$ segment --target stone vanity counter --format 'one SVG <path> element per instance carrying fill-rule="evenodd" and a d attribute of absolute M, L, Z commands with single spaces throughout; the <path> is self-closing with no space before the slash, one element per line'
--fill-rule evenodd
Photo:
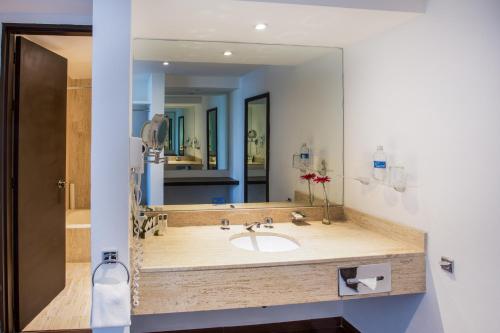
<path fill-rule="evenodd" d="M 355 297 L 384 296 L 425 292 L 425 234 L 416 230 L 347 210 L 348 221 L 326 225 L 313 221 L 306 225 L 296 225 L 292 223 L 275 223 L 273 229 L 255 228 L 256 232 L 269 232 L 284 235 L 298 242 L 300 248 L 285 252 L 259 252 L 240 249 L 231 244 L 230 240 L 232 236 L 247 232 L 242 225 L 231 225 L 231 230 L 222 230 L 217 225 L 178 227 L 168 227 L 164 236 L 152 237 L 144 241 L 144 259 L 141 271 L 140 287 L 141 305 L 133 310 L 135 314 L 152 314 L 239 308 L 339 300 L 347 298 L 338 295 L 338 268 L 378 263 L 391 263 L 392 288 L 390 292 L 367 295 L 348 296 Z"/>
<path fill-rule="evenodd" d="M 411 243 L 389 238 L 379 233 L 371 231 L 351 222 L 340 222 L 329 225 L 324 225 L 320 222 L 308 222 L 311 224 L 298 226 L 292 223 L 274 223 L 274 228 L 270 229 L 262 227 L 253 229 L 258 233 L 275 233 L 285 235 L 298 242 L 300 247 L 295 250 L 284 252 L 262 252 L 239 249 L 230 243 L 230 237 L 243 233 L 248 233 L 242 225 L 232 225 L 230 230 L 223 230 L 218 226 L 174 227 L 168 228 L 163 236 L 149 238 L 144 243 L 144 253 L 142 272 L 177 271 L 215 269 L 291 265 L 330 262 L 337 260 L 376 258 L 387 258 L 395 256 L 408 256 L 423 254 L 423 248 Z"/>

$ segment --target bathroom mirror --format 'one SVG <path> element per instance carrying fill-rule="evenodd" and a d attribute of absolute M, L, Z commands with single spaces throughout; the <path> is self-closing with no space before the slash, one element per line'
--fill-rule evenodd
<path fill-rule="evenodd" d="M 299 177 L 305 172 L 318 172 L 324 164 L 332 181 L 326 185 L 329 199 L 334 204 L 343 204 L 343 113 L 342 50 L 338 48 L 202 41 L 168 40 L 141 38 L 133 40 L 133 88 L 134 110 L 143 110 L 143 115 L 133 118 L 142 121 L 159 110 L 169 117 L 170 132 L 164 150 L 167 159 L 161 175 L 156 172 L 147 175 L 144 184 L 161 184 L 164 192 L 152 191 L 147 197 L 149 201 L 152 192 L 163 194 L 160 200 L 169 205 L 207 204 L 211 205 L 232 204 L 236 207 L 264 202 L 274 206 L 308 204 L 308 182 Z M 310 168 L 303 170 L 293 163 L 294 157 L 299 155 L 304 144 L 311 150 Z M 314 205 L 322 205 L 324 195 L 321 184 L 311 183 Z"/>
<path fill-rule="evenodd" d="M 270 118 L 270 94 L 266 93 L 245 99 L 245 132 L 244 177 L 244 189 L 245 193 L 244 198 L 244 202 L 269 202 L 269 156 L 270 126 L 269 120 Z"/>

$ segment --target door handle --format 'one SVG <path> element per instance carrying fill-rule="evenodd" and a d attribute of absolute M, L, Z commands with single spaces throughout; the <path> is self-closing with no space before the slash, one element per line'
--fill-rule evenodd
<path fill-rule="evenodd" d="M 65 188 L 66 182 L 65 180 L 58 180 L 57 185 L 58 188 L 61 189 Z"/>

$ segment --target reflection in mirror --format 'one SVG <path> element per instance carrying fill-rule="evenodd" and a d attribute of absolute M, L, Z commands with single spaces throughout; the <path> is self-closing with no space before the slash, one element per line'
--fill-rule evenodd
<path fill-rule="evenodd" d="M 268 93 L 245 99 L 245 170 L 244 174 L 245 188 L 244 202 L 269 202 L 269 147 L 270 135 L 269 130 L 270 126 L 269 122 L 270 114 L 270 94 Z"/>
<path fill-rule="evenodd" d="M 208 170 L 218 170 L 218 163 L 217 150 L 218 152 L 217 141 L 218 134 L 217 127 L 217 108 L 214 108 L 207 110 L 207 141 L 206 139 L 207 145 L 207 152 Z"/>
<path fill-rule="evenodd" d="M 175 113 L 170 112 L 166 111 L 165 114 L 168 118 L 169 129 L 167 141 L 165 143 L 164 149 L 164 153 L 166 156 L 171 155 L 176 155 L 174 137 L 174 127 L 175 129 L 174 123 L 175 117 Z"/>
<path fill-rule="evenodd" d="M 166 96 L 165 113 L 169 114 L 174 119 L 178 119 L 179 127 L 173 127 L 171 131 L 178 134 L 178 153 L 168 154 L 167 161 L 165 166 L 166 170 L 201 170 L 203 167 L 203 162 L 201 154 L 200 140 L 198 135 L 199 131 L 198 127 L 201 122 L 200 118 L 201 106 L 196 99 L 185 100 L 185 99 L 180 100 L 176 97 Z"/>
<path fill-rule="evenodd" d="M 178 121 L 177 134 L 178 132 L 177 139 L 177 148 L 176 155 L 180 156 L 184 156 L 184 143 L 185 139 L 184 132 L 184 119 L 183 115 L 178 117 Z"/>
<path fill-rule="evenodd" d="M 146 193 L 147 202 L 160 202 L 171 205 L 182 204 L 237 204 L 256 205 L 260 202 L 270 201 L 268 205 L 309 205 L 309 198 L 313 198 L 313 205 L 322 205 L 324 196 L 322 185 L 312 182 L 309 196 L 309 183 L 300 176 L 306 173 L 319 173 L 323 168 L 332 181 L 325 185 L 330 202 L 337 204 L 343 204 L 343 95 L 342 50 L 337 48 L 262 44 L 246 44 L 225 42 L 134 39 L 134 52 L 133 72 L 134 128 L 139 127 L 154 114 L 163 112 L 169 119 L 168 141 L 165 146 L 166 164 L 159 170 L 147 170 Z M 224 56 L 225 51 L 231 51 L 231 56 Z M 308 155 L 307 162 L 300 157 Z M 302 154 L 305 146 L 309 153 Z"/>
<path fill-rule="evenodd" d="M 227 169 L 227 114 L 227 98 L 226 94 L 206 95 L 201 91 L 197 91 L 197 94 L 188 94 L 188 91 L 181 91 L 180 89 L 170 90 L 167 84 L 165 99 L 165 113 L 172 119 L 175 126 L 171 127 L 172 136 L 177 139 L 173 146 L 178 148 L 174 150 L 166 150 L 165 154 L 169 156 L 165 166 L 166 176 L 173 178 L 178 177 L 181 172 L 192 171 L 204 173 L 210 170 L 223 170 Z"/>

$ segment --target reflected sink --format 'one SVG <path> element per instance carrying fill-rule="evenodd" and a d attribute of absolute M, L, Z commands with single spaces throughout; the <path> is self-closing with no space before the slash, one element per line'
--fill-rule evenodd
<path fill-rule="evenodd" d="M 230 238 L 230 241 L 232 245 L 241 249 L 252 251 L 267 252 L 280 252 L 291 251 L 299 248 L 300 246 L 298 242 L 287 236 L 282 234 L 267 232 L 247 232 L 235 235 Z"/>

